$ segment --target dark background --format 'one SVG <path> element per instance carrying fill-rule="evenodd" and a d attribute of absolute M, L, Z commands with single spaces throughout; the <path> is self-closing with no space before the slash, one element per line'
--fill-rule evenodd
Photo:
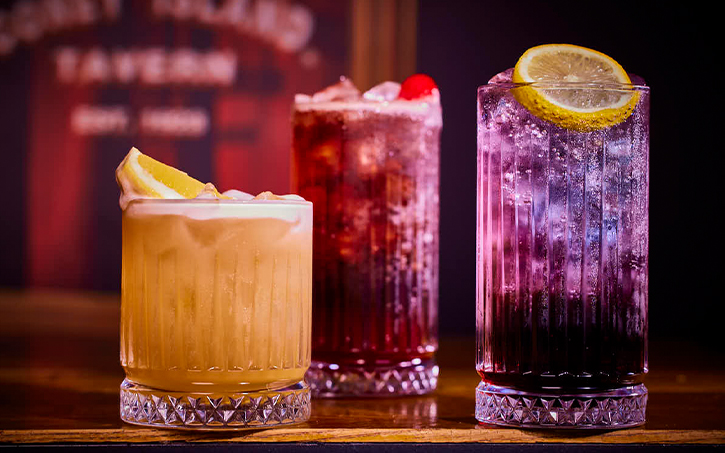
<path fill-rule="evenodd" d="M 528 47 L 548 43 L 569 43 L 590 47 L 612 56 L 628 71 L 642 76 L 651 88 L 650 289 L 650 336 L 654 339 L 697 339 L 703 347 L 721 347 L 719 309 L 723 297 L 715 297 L 715 280 L 720 277 L 720 229 L 716 212 L 722 206 L 720 121 L 722 97 L 719 86 L 720 35 L 717 14 L 694 1 L 681 3 L 523 1 L 509 2 L 420 0 L 417 54 L 419 71 L 433 75 L 442 93 L 444 124 L 442 140 L 440 326 L 442 335 L 474 335 L 475 325 L 476 88 L 497 73 L 512 66 Z M 23 287 L 23 223 L 0 213 L 2 239 L 0 254 L 0 287 Z M 20 176 L 8 174 L 0 163 L 4 200 L 10 212 L 22 212 Z M 9 109 L 0 98 L 0 122 L 22 125 L 23 109 Z M 13 143 L 1 140 L 0 156 L 12 164 L 24 158 Z M 117 273 L 109 272 L 94 290 L 119 291 L 120 260 Z M 21 71 L 11 77 L 22 77 Z"/>
<path fill-rule="evenodd" d="M 722 24 L 701 2 L 633 2 L 491 1 L 469 2 L 425 0 L 420 2 L 418 70 L 432 75 L 440 87 L 443 105 L 441 209 L 441 281 L 440 320 L 442 333 L 474 331 L 475 269 L 476 117 L 476 89 L 497 73 L 512 66 L 527 48 L 546 43 L 571 43 L 600 50 L 618 61 L 629 72 L 642 76 L 651 88 L 651 122 L 649 300 L 650 338 L 668 340 L 697 339 L 703 347 L 723 348 L 721 306 L 724 298 L 713 290 L 722 270 L 716 213 L 722 205 L 722 146 L 718 137 L 722 127 L 718 104 L 722 102 L 718 75 Z"/>

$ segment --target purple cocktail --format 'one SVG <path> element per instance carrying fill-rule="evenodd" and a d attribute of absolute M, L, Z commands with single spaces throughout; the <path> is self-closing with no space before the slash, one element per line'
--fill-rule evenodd
<path fill-rule="evenodd" d="M 512 70 L 500 74 L 478 90 L 477 370 L 483 380 L 477 389 L 476 417 L 482 422 L 523 427 L 563 427 L 612 428 L 644 424 L 648 389 L 642 384 L 647 368 L 649 133 L 649 89 L 640 83 L 598 85 L 535 83 L 512 83 Z M 631 110 L 607 125 L 572 122 L 523 105 L 531 100 L 522 88 L 591 99 L 621 99 Z"/>

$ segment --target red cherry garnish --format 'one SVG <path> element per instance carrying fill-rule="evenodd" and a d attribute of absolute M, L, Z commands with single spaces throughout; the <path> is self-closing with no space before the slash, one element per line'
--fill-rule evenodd
<path fill-rule="evenodd" d="M 421 98 L 431 95 L 434 89 L 437 90 L 438 88 L 435 82 L 430 76 L 423 74 L 415 74 L 405 79 L 401 86 L 401 89 L 399 94 L 399 98 L 410 100 Z"/>

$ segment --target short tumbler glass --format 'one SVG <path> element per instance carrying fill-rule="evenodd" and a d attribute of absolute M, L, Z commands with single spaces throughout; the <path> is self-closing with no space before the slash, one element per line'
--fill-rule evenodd
<path fill-rule="evenodd" d="M 642 85 L 597 87 L 566 84 L 551 86 L 528 84 L 537 89 L 565 90 L 574 88 L 592 90 L 591 98 L 631 93 L 639 98 L 633 112 L 624 122 L 588 132 L 569 130 L 534 116 L 512 96 L 520 85 L 502 82 L 486 84 L 478 89 L 477 344 L 477 370 L 482 379 L 476 391 L 476 418 L 481 422 L 518 427 L 617 428 L 644 424 L 648 391 L 643 383 L 647 368 L 649 140 L 649 89 Z"/>
<path fill-rule="evenodd" d="M 312 204 L 304 201 L 166 200 L 133 200 L 123 212 L 122 237 L 121 363 L 126 373 L 120 392 L 120 415 L 125 422 L 160 427 L 210 429 L 258 428 L 302 422 L 310 417 L 310 391 L 303 378 L 310 363 L 311 335 Z"/>

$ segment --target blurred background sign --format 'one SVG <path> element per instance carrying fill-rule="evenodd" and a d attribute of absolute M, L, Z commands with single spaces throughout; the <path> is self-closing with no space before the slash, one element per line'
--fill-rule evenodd
<path fill-rule="evenodd" d="M 363 91 L 384 80 L 400 80 L 417 71 L 431 75 L 441 89 L 444 123 L 441 140 L 441 287 L 440 331 L 474 335 L 475 323 L 472 309 L 475 304 L 476 88 L 512 65 L 527 48 L 540 44 L 561 42 L 583 45 L 609 54 L 628 71 L 643 77 L 652 88 L 651 141 L 650 333 L 666 337 L 695 335 L 709 337 L 720 346 L 719 317 L 711 315 L 710 304 L 721 300 L 715 286 L 720 269 L 702 260 L 718 240 L 716 224 L 699 221 L 698 214 L 711 212 L 721 190 L 717 164 L 721 128 L 718 98 L 703 79 L 718 72 L 719 17 L 689 4 L 665 8 L 645 2 L 590 3 L 569 0 L 501 2 L 489 1 L 369 0 L 0 0 L 0 194 L 0 287 L 43 287 L 118 291 L 120 287 L 120 213 L 113 171 L 131 146 L 225 189 L 288 191 L 289 174 L 290 110 L 295 92 L 314 93 L 346 73 Z"/>
<path fill-rule="evenodd" d="M 0 286 L 45 286 L 116 291 L 120 286 L 120 212 L 114 170 L 132 146 L 205 182 L 213 182 L 221 191 L 234 188 L 253 193 L 268 190 L 283 194 L 289 191 L 290 114 L 294 93 L 312 93 L 334 82 L 342 75 L 350 75 L 363 90 L 385 79 L 401 79 L 415 70 L 416 1 L 352 0 L 20 0 L 0 3 L 0 137 L 2 141 L 2 192 L 17 195 L 2 209 Z"/>

